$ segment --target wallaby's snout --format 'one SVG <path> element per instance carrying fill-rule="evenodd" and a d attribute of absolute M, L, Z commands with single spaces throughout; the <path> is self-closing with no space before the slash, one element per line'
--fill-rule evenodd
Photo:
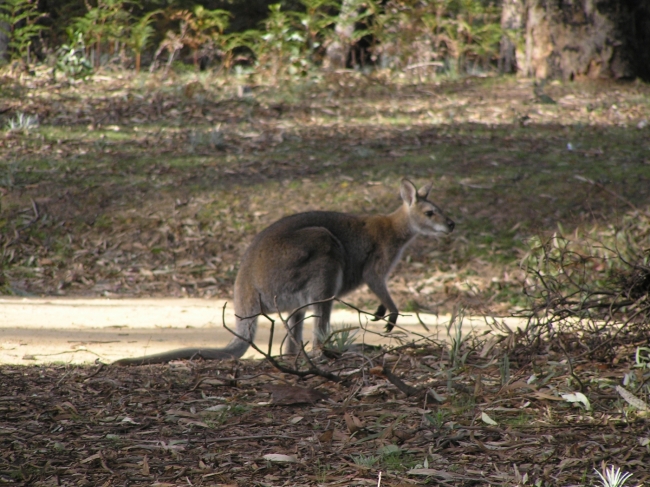
<path fill-rule="evenodd" d="M 453 220 L 446 216 L 444 216 L 444 223 L 446 227 L 446 232 L 443 233 L 449 234 L 453 231 L 455 227 L 455 223 Z"/>

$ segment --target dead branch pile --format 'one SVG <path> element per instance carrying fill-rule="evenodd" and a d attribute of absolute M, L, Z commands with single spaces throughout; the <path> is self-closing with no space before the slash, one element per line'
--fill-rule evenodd
<path fill-rule="evenodd" d="M 578 235 L 571 237 L 556 234 L 544 241 L 537 241 L 524 261 L 528 277 L 524 290 L 531 299 L 531 307 L 519 313 L 529 320 L 525 335 L 528 348 L 540 345 L 542 337 L 549 344 L 576 351 L 603 360 L 613 360 L 613 341 L 630 346 L 647 345 L 650 334 L 650 217 L 636 212 L 627 216 L 622 229 L 610 229 L 596 240 L 591 236 L 584 238 Z"/>

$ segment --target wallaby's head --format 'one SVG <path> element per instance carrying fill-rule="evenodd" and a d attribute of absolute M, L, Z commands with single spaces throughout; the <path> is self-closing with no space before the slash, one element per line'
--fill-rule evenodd
<path fill-rule="evenodd" d="M 400 193 L 406 209 L 411 230 L 422 235 L 433 236 L 438 236 L 448 234 L 454 229 L 455 224 L 452 220 L 445 216 L 441 209 L 427 199 L 432 188 L 431 184 L 425 186 L 418 190 L 412 182 L 407 179 L 403 179 L 401 184 Z"/>

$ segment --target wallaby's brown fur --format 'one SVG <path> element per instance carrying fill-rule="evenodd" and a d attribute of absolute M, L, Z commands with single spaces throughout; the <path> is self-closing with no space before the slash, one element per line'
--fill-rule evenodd
<path fill-rule="evenodd" d="M 341 297 L 365 283 L 381 302 L 374 319 L 380 319 L 390 312 L 387 328 L 390 332 L 397 319 L 398 310 L 387 289 L 386 280 L 405 249 L 417 235 L 437 236 L 451 233 L 455 223 L 445 216 L 437 206 L 427 199 L 432 186 L 426 186 L 417 191 L 414 184 L 404 178 L 400 191 L 403 203 L 396 211 L 387 215 L 359 216 L 335 212 L 315 211 L 291 215 L 277 221 L 259 233 L 244 254 L 235 283 L 234 303 L 237 319 L 236 332 L 241 338 L 234 338 L 225 348 L 188 348 L 136 358 L 118 360 L 114 364 L 127 365 L 162 363 L 172 360 L 193 358 L 216 359 L 239 358 L 245 353 L 255 336 L 258 314 L 291 311 L 311 304 L 316 318 L 313 343 L 317 348 L 328 333 L 333 297 Z M 290 335 L 286 341 L 285 352 L 289 354 L 299 353 L 301 349 L 303 324 L 305 308 L 293 313 L 289 321 Z"/>

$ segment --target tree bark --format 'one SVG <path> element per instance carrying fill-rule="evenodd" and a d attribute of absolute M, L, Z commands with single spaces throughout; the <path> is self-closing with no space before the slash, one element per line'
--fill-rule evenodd
<path fill-rule="evenodd" d="M 343 69 L 346 67 L 352 43 L 355 25 L 355 19 L 357 12 L 358 0 L 343 0 L 334 31 L 334 38 L 327 47 L 324 63 L 324 68 L 332 70 Z"/>
<path fill-rule="evenodd" d="M 648 42 L 650 35 L 647 29 L 650 25 L 650 0 L 503 0 L 502 23 L 505 34 L 501 44 L 500 67 L 503 72 L 513 72 L 513 59 L 516 59 L 516 72 L 522 76 L 531 76 L 539 79 L 558 78 L 570 80 L 578 78 L 610 78 L 619 79 L 650 75 L 648 64 L 650 57 Z M 513 33 L 520 32 L 518 40 Z"/>
<path fill-rule="evenodd" d="M 0 22 L 0 66 L 3 62 L 8 60 L 7 56 L 8 48 L 9 37 L 7 33 L 10 27 L 6 22 Z"/>
<path fill-rule="evenodd" d="M 508 74 L 517 72 L 517 62 L 516 58 L 517 48 L 517 42 L 520 38 L 523 25 L 523 17 L 525 10 L 525 3 L 521 0 L 503 0 L 502 4 L 501 27 L 504 33 L 500 43 L 500 54 L 498 64 L 499 72 Z"/>

